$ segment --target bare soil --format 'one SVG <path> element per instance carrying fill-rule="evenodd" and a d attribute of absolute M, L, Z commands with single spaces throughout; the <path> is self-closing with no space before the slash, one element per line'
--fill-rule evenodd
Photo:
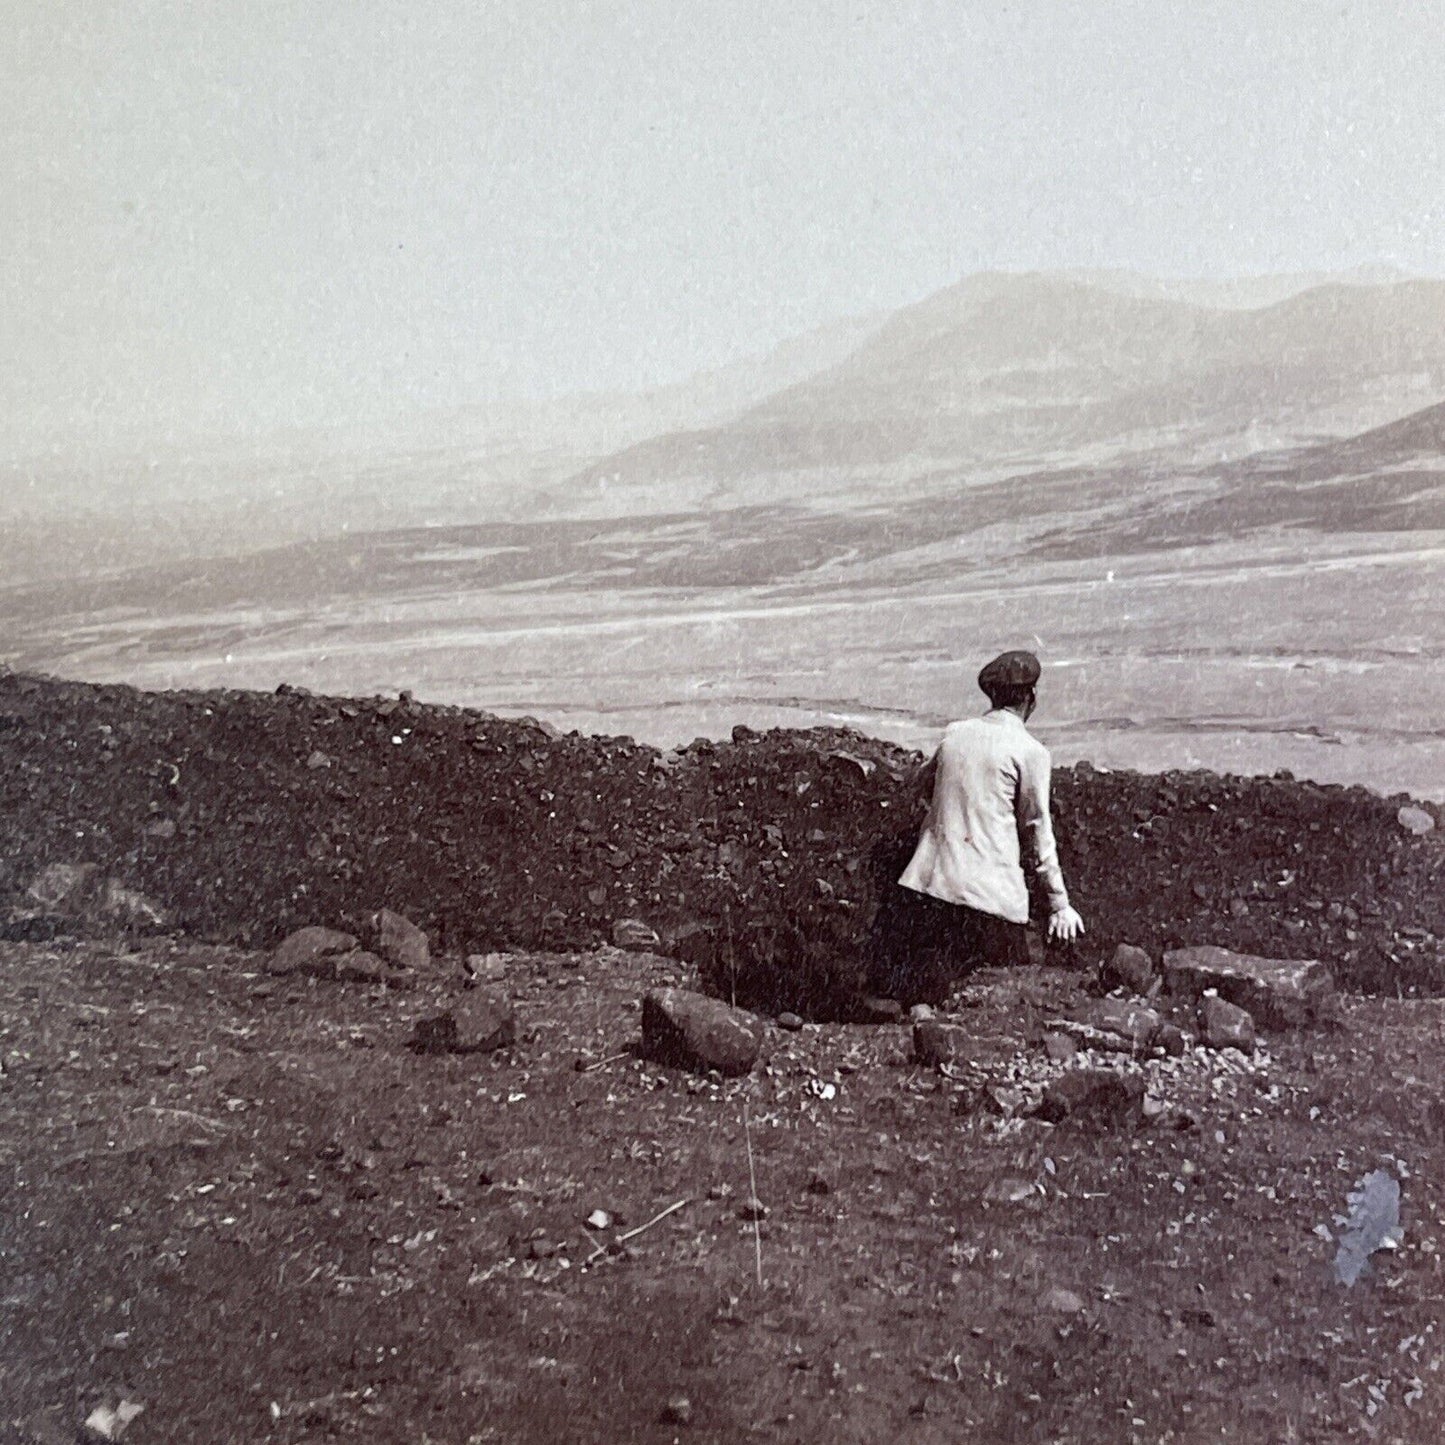
<path fill-rule="evenodd" d="M 726 1083 L 659 1068 L 636 1055 L 638 997 L 647 986 L 690 979 L 674 960 L 612 951 L 508 955 L 498 984 L 519 1012 L 518 1044 L 488 1057 L 418 1056 L 407 1047 L 411 1023 L 460 989 L 445 963 L 414 991 L 266 978 L 259 954 L 186 941 L 60 941 L 0 944 L 0 1230 L 5 1296 L 0 1314 L 0 1439 L 67 1440 L 94 1405 L 124 1396 L 146 1406 L 126 1439 L 149 1442 L 796 1441 L 1436 1441 L 1440 1438 L 1445 1168 L 1445 1011 L 1439 1001 L 1347 1000 L 1338 1032 L 1278 1039 L 1251 1065 L 1232 1055 L 1140 1064 L 1167 1110 L 1153 1125 L 1047 1124 L 1000 1114 L 989 1090 L 1043 1077 L 1041 1023 L 1084 997 L 1088 973 L 1048 967 L 977 976 L 950 1008 L 969 1038 L 968 1062 L 946 1075 L 913 1064 L 907 1028 L 836 1023 L 770 1030 L 754 1076 Z M 1347 1290 L 1332 1279 L 1330 1229 L 1353 1182 L 1380 1165 L 1403 1177 L 1405 1240 Z M 587 1268 L 596 1247 L 684 1199 L 684 1206 Z M 768 1210 L 755 1232 L 738 1208 L 754 1192 Z"/>
<path fill-rule="evenodd" d="M 48 863 L 91 863 L 165 906 L 185 933 L 212 941 L 267 947 L 307 923 L 363 930 L 365 917 L 385 906 L 404 912 L 451 954 L 505 947 L 568 951 L 608 942 L 619 919 L 642 918 L 671 942 L 694 930 L 684 956 L 711 964 L 710 985 L 760 1007 L 834 1018 L 848 1015 L 875 939 L 873 924 L 914 843 L 925 802 L 914 778 L 921 756 L 847 729 L 751 732 L 666 753 L 626 738 L 560 736 L 540 723 L 395 698 L 329 699 L 298 691 L 147 694 L 124 687 L 61 682 L 0 672 L 0 903 L 24 904 L 24 886 Z M 1423 804 L 1432 831 L 1416 837 L 1398 819 L 1403 797 L 1289 779 L 1102 771 L 1083 764 L 1054 771 L 1054 810 L 1065 876 L 1090 928 L 1075 963 L 1096 963 L 1122 941 L 1156 949 L 1209 942 L 1270 956 L 1324 958 L 1342 985 L 1399 996 L 1445 990 L 1445 810 Z"/>

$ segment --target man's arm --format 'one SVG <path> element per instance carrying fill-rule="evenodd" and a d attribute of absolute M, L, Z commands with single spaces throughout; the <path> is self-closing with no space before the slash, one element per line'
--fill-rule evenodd
<path fill-rule="evenodd" d="M 1030 749 L 1021 764 L 1016 813 L 1021 842 L 1044 888 L 1050 911 L 1049 936 L 1069 940 L 1083 932 L 1083 921 L 1071 905 L 1060 867 L 1050 814 L 1051 761 L 1046 749 Z"/>
<path fill-rule="evenodd" d="M 931 804 L 936 780 L 939 761 L 939 751 L 935 750 L 915 771 L 913 777 L 913 789 L 916 796 L 922 799 L 925 805 Z"/>

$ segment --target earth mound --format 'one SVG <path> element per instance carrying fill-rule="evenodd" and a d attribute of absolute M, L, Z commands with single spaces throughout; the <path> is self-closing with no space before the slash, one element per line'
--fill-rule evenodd
<path fill-rule="evenodd" d="M 825 1018 L 847 1011 L 862 986 L 875 918 L 911 848 L 925 804 L 916 782 L 919 755 L 845 729 L 751 732 L 663 753 L 625 738 L 561 736 L 543 723 L 399 698 L 329 699 L 284 686 L 275 694 L 226 691 L 161 693 L 0 673 L 0 900 L 20 906 L 26 885 L 50 863 L 90 864 L 160 904 L 178 927 L 199 938 L 268 948 L 304 925 L 357 929 L 384 907 L 405 912 L 444 953 L 597 947 L 621 919 L 644 921 L 723 998 Z M 1106 772 L 1082 765 L 1054 773 L 1054 812 L 1065 876 L 1089 927 L 1080 962 L 1106 957 L 1124 940 L 1154 952 L 1205 942 L 1252 954 L 1326 960 L 1343 987 L 1392 994 L 1445 991 L 1445 835 L 1438 806 L 1384 798 L 1364 790 L 1275 778 Z"/>

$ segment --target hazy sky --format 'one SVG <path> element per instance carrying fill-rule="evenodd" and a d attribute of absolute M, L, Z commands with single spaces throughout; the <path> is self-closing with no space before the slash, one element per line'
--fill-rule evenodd
<path fill-rule="evenodd" d="M 1379 261 L 1445 274 L 1445 0 L 1243 0 L 1239 3 L 1003 0 L 597 0 L 306 0 L 0 0 L 8 43 L 0 58 L 0 449 L 12 453 L 64 437 L 103 443 L 358 420 L 493 397 L 636 387 L 729 360 L 836 316 L 903 304 L 977 269 L 1116 266 L 1172 275 L 1335 269 Z"/>

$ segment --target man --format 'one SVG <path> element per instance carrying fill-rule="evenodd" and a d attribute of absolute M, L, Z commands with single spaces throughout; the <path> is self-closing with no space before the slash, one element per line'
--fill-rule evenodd
<path fill-rule="evenodd" d="M 901 936 L 889 942 L 890 962 L 874 985 L 899 1002 L 945 998 L 949 985 L 967 965 L 1026 963 L 1029 893 L 1022 861 L 1028 859 L 1049 902 L 1048 938 L 1070 942 L 1084 932 L 1083 920 L 1070 904 L 1059 865 L 1049 812 L 1050 755 L 1024 726 L 1036 707 L 1040 663 L 1032 653 L 1010 650 L 986 665 L 977 679 L 993 708 L 981 717 L 951 724 L 924 773 L 923 786 L 931 788 L 931 803 L 915 852 L 899 880 L 908 902 L 895 902 L 894 917 L 902 922 Z"/>

